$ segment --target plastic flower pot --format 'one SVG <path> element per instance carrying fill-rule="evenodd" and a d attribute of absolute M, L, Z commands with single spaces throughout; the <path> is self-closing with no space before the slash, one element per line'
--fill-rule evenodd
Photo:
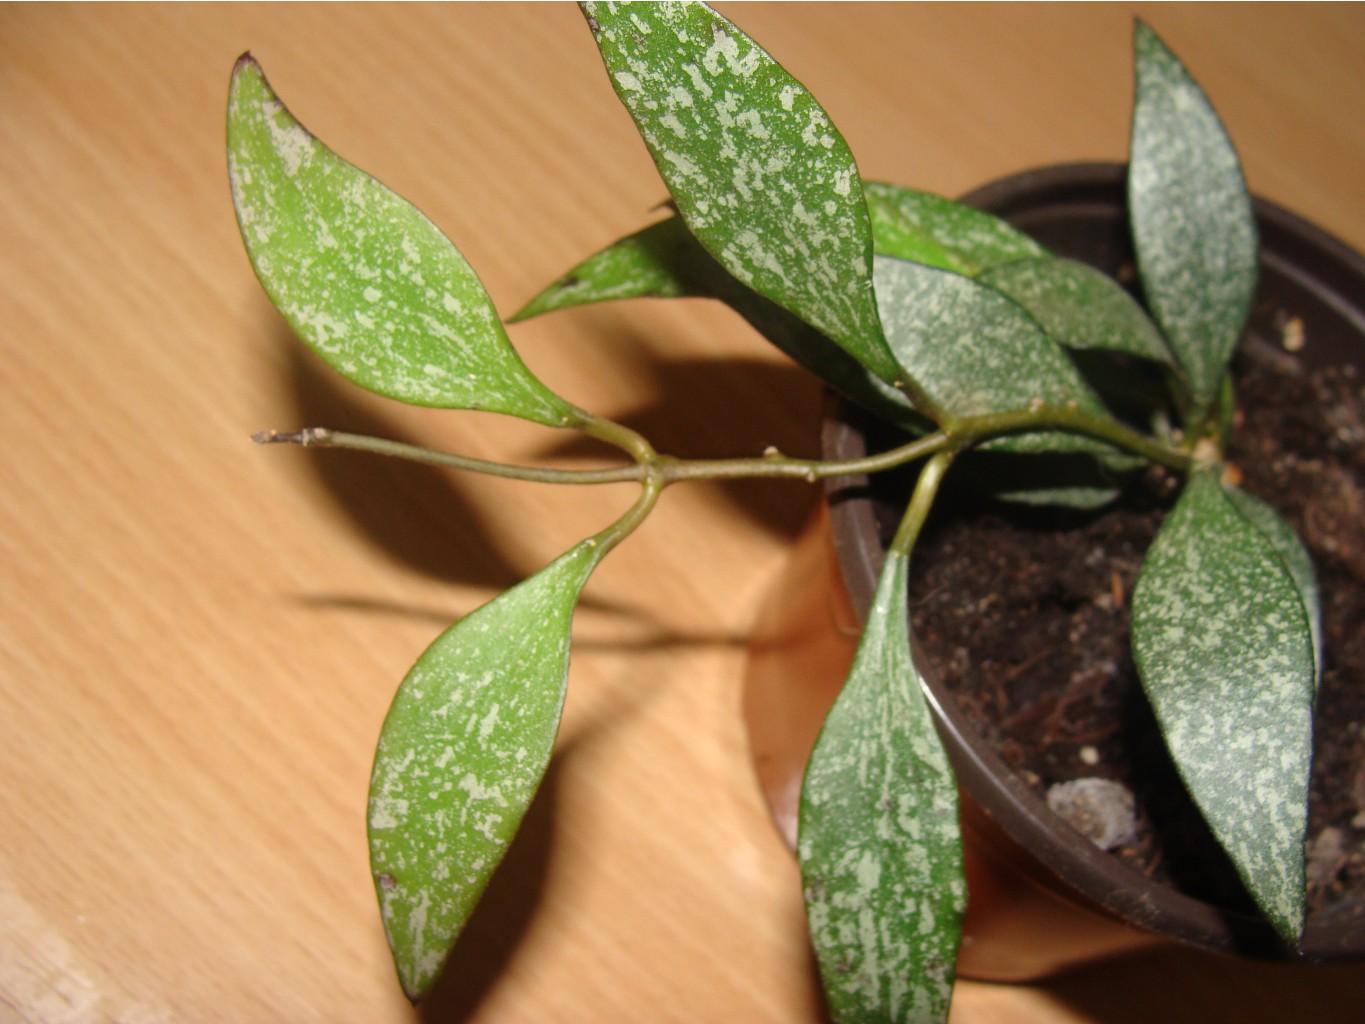
<path fill-rule="evenodd" d="M 1152 878 L 1100 848 L 1053 812 L 1039 793 L 1016 774 L 959 708 L 934 665 L 917 653 L 931 707 L 960 781 L 969 901 L 958 970 L 963 977 L 1005 981 L 1030 980 L 1155 944 L 1173 941 L 1228 954 L 1322 963 L 1360 960 L 1365 947 L 1365 894 L 1349 895 L 1310 915 L 1301 949 L 1286 949 L 1257 915 L 1199 898 Z M 865 478 L 834 479 L 759 617 L 752 643 L 744 706 L 758 776 L 780 832 L 793 844 L 802 773 L 823 717 L 843 682 L 884 555 L 876 483 Z M 1255 201 L 1262 246 L 1260 282 L 1247 334 L 1280 341 L 1288 324 L 1306 343 L 1292 357 L 1312 366 L 1357 361 L 1365 355 L 1365 259 L 1338 240 L 1270 202 Z M 1052 250 L 1117 274 L 1130 259 L 1122 165 L 1083 164 L 1051 167 L 1003 178 L 968 195 L 966 201 L 1004 217 Z M 840 400 L 831 400 L 822 433 L 825 458 L 854 458 L 869 451 L 867 417 Z"/>

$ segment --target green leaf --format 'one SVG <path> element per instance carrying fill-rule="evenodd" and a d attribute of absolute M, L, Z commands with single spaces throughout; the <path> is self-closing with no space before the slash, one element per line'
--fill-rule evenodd
<path fill-rule="evenodd" d="M 1244 499 L 1233 498 L 1210 474 L 1198 473 L 1190 480 L 1146 557 L 1132 600 L 1132 644 L 1142 682 L 1173 758 L 1190 793 L 1263 912 L 1286 939 L 1294 943 L 1301 934 L 1305 911 L 1305 868 L 1304 857 L 1315 682 L 1314 638 L 1299 587 L 1276 546 L 1242 511 Z"/>
<path fill-rule="evenodd" d="M 656 297 L 704 297 L 724 301 L 775 346 L 850 399 L 864 406 L 886 421 L 917 432 L 925 426 L 904 394 L 882 381 L 818 331 L 732 277 L 704 250 L 679 217 L 672 217 L 648 227 L 589 257 L 536 296 L 514 319 L 520 319 L 595 302 Z"/>
<path fill-rule="evenodd" d="M 889 342 L 901 363 L 939 405 L 959 417 L 1021 409 L 1039 401 L 1060 407 L 1071 403 L 1084 410 L 1103 415 L 1103 407 L 1064 352 L 1020 306 L 993 289 L 958 274 L 887 257 L 877 257 L 875 268 L 877 293 Z M 1022 451 L 1111 451 L 1108 446 L 1084 437 L 1052 432 L 1001 438 L 990 443 L 992 448 Z"/>
<path fill-rule="evenodd" d="M 702 286 L 698 280 L 703 264 L 713 262 L 678 217 L 670 217 L 619 240 L 584 260 L 537 295 L 510 319 L 514 322 L 553 312 L 599 302 L 646 298 L 711 297 L 711 290 Z"/>
<path fill-rule="evenodd" d="M 742 31 L 701 3 L 622 4 L 589 2 L 582 5 L 617 93 L 632 116 L 684 220 L 703 245 L 734 277 L 815 327 L 884 379 L 893 383 L 899 370 L 882 336 L 872 285 L 872 235 L 860 177 L 850 149 L 812 95 Z"/>
<path fill-rule="evenodd" d="M 971 276 L 1002 263 L 1047 256 L 1046 250 L 1028 236 L 994 215 L 930 193 L 878 182 L 864 182 L 863 189 L 872 222 L 875 249 L 877 253 Z"/>
<path fill-rule="evenodd" d="M 907 625 L 907 558 L 892 552 L 885 564 L 852 671 L 824 724 L 807 768 L 801 798 L 798 845 L 809 926 L 832 1015 L 842 1024 L 865 1021 L 935 1022 L 947 1019 L 965 896 L 955 780 L 931 719 L 911 657 Z"/>
<path fill-rule="evenodd" d="M 676 215 L 639 231 L 590 256 L 537 295 L 511 319 L 516 320 L 596 302 L 644 298 L 708 297 L 728 303 L 776 346 L 845 395 L 889 421 L 914 431 L 925 425 L 903 393 L 883 383 L 818 332 L 741 283 L 712 258 Z M 864 182 L 876 254 L 894 256 L 964 273 L 975 273 L 1002 262 L 1046 255 L 1041 247 L 1001 219 L 937 196 L 888 184 Z"/>
<path fill-rule="evenodd" d="M 1138 21 L 1135 32 L 1137 75 L 1128 182 L 1130 216 L 1145 299 L 1185 372 L 1196 418 L 1205 415 L 1212 406 L 1250 309 L 1258 272 L 1257 236 L 1251 203 L 1237 156 L 1211 104 L 1183 66 L 1150 28 Z"/>
<path fill-rule="evenodd" d="M 331 151 L 303 127 L 280 102 L 257 63 L 247 55 L 233 69 L 228 112 L 229 175 L 241 234 L 261 285 L 291 326 L 335 370 L 367 390 L 412 404 L 445 408 L 484 409 L 556 426 L 577 422 L 579 412 L 540 383 L 516 355 L 479 280 L 449 240 L 415 207 Z"/>
<path fill-rule="evenodd" d="M 874 252 L 972 276 L 1004 262 L 1046 257 L 1046 252 L 1037 243 L 999 218 L 932 194 L 884 183 L 863 182 L 872 224 Z M 641 298 L 717 297 L 716 291 L 701 284 L 699 277 L 713 277 L 715 262 L 676 215 L 626 237 L 592 255 L 542 291 L 510 319 L 516 321 L 589 303 Z"/>
<path fill-rule="evenodd" d="M 1171 365 L 1173 360 L 1160 332 L 1139 305 L 1115 280 L 1088 265 L 1069 259 L 1048 257 L 1022 260 L 985 269 L 976 280 L 998 290 L 1025 308 L 1056 342 L 1070 349 L 1118 352 Z"/>
<path fill-rule="evenodd" d="M 904 392 L 888 384 L 821 333 L 782 308 L 731 277 L 719 265 L 711 262 L 711 273 L 703 279 L 718 299 L 728 305 L 774 346 L 843 395 L 867 409 L 884 421 L 912 433 L 922 433 L 932 425 L 917 411 Z"/>
<path fill-rule="evenodd" d="M 602 544 L 589 539 L 535 575 L 464 618 L 439 637 L 419 659 L 400 686 L 383 725 L 371 780 L 368 821 L 372 871 L 385 927 L 403 989 L 414 1001 L 425 995 L 511 841 L 543 777 L 558 728 L 565 693 L 571 615 L 581 588 L 602 555 Z"/>
<path fill-rule="evenodd" d="M 1315 659 L 1315 682 L 1320 681 L 1321 663 L 1321 601 L 1315 569 L 1309 552 L 1294 528 L 1269 505 L 1245 491 L 1230 487 L 1224 492 L 1239 512 L 1251 522 L 1269 542 L 1280 557 L 1298 589 L 1300 597 L 1303 602 L 1312 636 Z"/>

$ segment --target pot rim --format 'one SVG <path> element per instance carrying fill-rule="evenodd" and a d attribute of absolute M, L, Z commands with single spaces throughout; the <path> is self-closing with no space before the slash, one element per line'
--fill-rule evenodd
<path fill-rule="evenodd" d="M 1102 850 L 1057 817 L 980 736 L 944 690 L 932 665 L 921 665 L 925 693 L 963 789 L 994 824 L 1038 861 L 1029 871 L 1084 905 L 1097 906 L 1129 922 L 1187 943 L 1222 952 L 1318 962 L 1360 958 L 1365 952 L 1365 897 L 1345 901 L 1309 918 L 1299 951 L 1286 950 L 1266 921 L 1250 915 L 1228 911 L 1155 881 Z M 1365 350 L 1365 258 L 1337 238 L 1270 201 L 1256 197 L 1254 210 L 1261 236 L 1261 281 L 1257 292 L 1282 284 L 1317 303 L 1355 337 L 1356 350 Z M 1024 212 L 1037 217 L 1052 207 L 1113 217 L 1115 202 L 1126 223 L 1125 165 L 1113 163 L 1059 164 L 1010 175 L 968 193 L 962 200 L 1007 218 Z M 884 556 L 866 476 L 833 478 L 826 488 L 839 567 L 859 615 L 864 618 Z M 866 453 L 866 442 L 848 416 L 849 407 L 837 399 L 826 414 L 822 442 L 827 457 L 845 459 Z"/>

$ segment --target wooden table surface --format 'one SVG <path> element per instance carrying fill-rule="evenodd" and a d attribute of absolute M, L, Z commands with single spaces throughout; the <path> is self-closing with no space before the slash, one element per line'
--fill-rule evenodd
<path fill-rule="evenodd" d="M 222 110 L 232 60 L 250 47 L 294 111 L 327 142 L 419 204 L 463 249 L 506 314 L 586 253 L 644 224 L 665 193 L 572 6 L 4 6 L 0 11 L 0 431 L 0 1020 L 35 1022 L 807 1022 L 821 1019 L 792 860 L 771 828 L 752 778 L 738 716 L 748 627 L 815 495 L 803 485 L 679 488 L 592 580 L 579 615 L 567 713 L 554 766 L 506 865 L 429 1008 L 409 1009 L 393 978 L 368 874 L 363 815 L 371 749 L 392 691 L 411 661 L 443 626 L 617 516 L 633 496 L 628 489 L 576 490 L 480 481 L 357 455 L 253 446 L 252 431 L 317 424 L 373 432 L 508 461 L 583 461 L 587 454 L 552 432 L 478 414 L 416 412 L 360 394 L 303 352 L 257 287 L 238 240 L 225 181 Z M 865 175 L 955 194 L 1006 172 L 1056 161 L 1124 158 L 1130 89 L 1129 6 L 749 5 L 724 8 L 815 91 L 850 141 Z M 1213 95 L 1241 148 L 1252 187 L 1365 248 L 1365 7 L 1343 6 L 1154 6 L 1147 14 Z M 818 390 L 725 311 L 702 304 L 633 304 L 580 311 L 513 328 L 513 339 L 537 374 L 576 403 L 645 428 L 662 447 L 689 456 L 814 451 Z M 1349 1020 L 1365 989 L 1362 970 L 1286 971 L 1170 952 L 1035 986 L 961 985 L 955 1022 Z"/>

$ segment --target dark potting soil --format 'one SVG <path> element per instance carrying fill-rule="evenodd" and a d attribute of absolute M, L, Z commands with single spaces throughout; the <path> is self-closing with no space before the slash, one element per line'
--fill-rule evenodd
<path fill-rule="evenodd" d="M 1137 837 L 1110 852 L 1143 872 L 1221 906 L 1248 909 L 1250 901 L 1180 783 L 1145 702 L 1128 647 L 1128 606 L 1143 556 L 1173 499 L 1176 483 L 1155 470 L 1131 487 L 1122 502 L 1095 515 L 962 504 L 932 521 L 915 548 L 911 590 L 912 618 L 919 654 L 937 665 L 964 712 L 998 748 L 1005 761 L 1042 795 L 1056 783 L 1090 776 L 1118 780 L 1135 794 Z M 1322 595 L 1324 664 L 1317 704 L 1308 850 L 1311 908 L 1331 906 L 1365 887 L 1365 380 L 1347 368 L 1308 374 L 1282 352 L 1261 342 L 1258 354 L 1239 356 L 1237 396 L 1241 413 L 1228 458 L 1244 473 L 1243 487 L 1275 506 L 1305 539 L 1315 563 Z"/>

